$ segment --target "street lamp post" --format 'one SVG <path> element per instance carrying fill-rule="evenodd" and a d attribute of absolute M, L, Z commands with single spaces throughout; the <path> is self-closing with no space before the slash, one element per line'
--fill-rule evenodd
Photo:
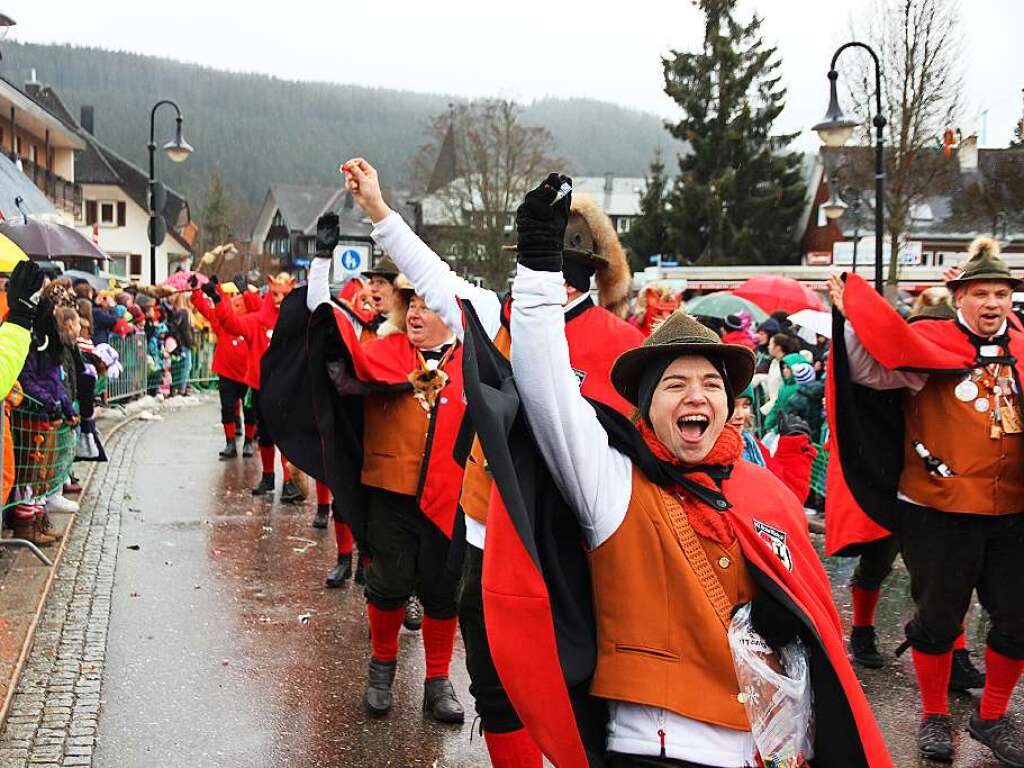
<path fill-rule="evenodd" d="M 876 86 L 875 96 L 876 110 L 872 123 L 876 130 L 875 143 L 875 286 L 877 292 L 883 293 L 883 251 L 885 192 L 884 149 L 884 131 L 886 120 L 882 112 L 881 68 L 878 57 L 871 47 L 861 42 L 849 42 L 839 47 L 833 55 L 828 76 L 830 84 L 830 102 L 824 119 L 813 127 L 824 144 L 830 147 L 841 147 L 848 141 L 858 124 L 855 120 L 845 117 L 839 105 L 837 91 L 838 73 L 835 66 L 841 53 L 848 48 L 855 47 L 864 48 L 870 55 L 874 63 Z"/>
<path fill-rule="evenodd" d="M 155 178 L 155 114 L 162 105 L 172 105 L 176 111 L 176 127 L 175 138 L 165 144 L 163 148 L 170 159 L 174 162 L 182 162 L 190 156 L 194 149 L 184 140 L 182 133 L 182 113 L 175 101 L 164 99 L 157 102 L 151 109 L 149 141 L 147 146 L 149 163 L 149 225 L 148 229 L 150 244 L 150 284 L 156 284 L 156 248 L 163 240 L 166 234 L 166 225 L 163 220 L 161 210 L 163 205 L 158 203 L 158 185 Z"/>
<path fill-rule="evenodd" d="M 853 187 L 846 187 L 840 196 L 837 178 L 833 178 L 828 185 L 833 190 L 828 201 L 824 205 L 824 210 L 827 218 L 831 220 L 839 220 L 849 209 L 854 227 L 853 254 L 851 272 L 856 273 L 860 228 L 862 221 L 862 196 L 860 190 Z M 848 199 L 850 203 L 844 201 Z"/>

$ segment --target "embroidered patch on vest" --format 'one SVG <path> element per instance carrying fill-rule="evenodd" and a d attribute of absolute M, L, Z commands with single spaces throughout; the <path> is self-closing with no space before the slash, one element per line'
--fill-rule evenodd
<path fill-rule="evenodd" d="M 582 388 L 582 386 L 587 376 L 586 372 L 574 368 L 573 371 L 578 381 L 578 385 Z"/>
<path fill-rule="evenodd" d="M 786 542 L 787 538 L 787 534 L 782 531 L 756 520 L 753 521 L 755 531 L 760 538 L 766 543 L 788 571 L 793 572 L 793 562 L 790 550 Z"/>

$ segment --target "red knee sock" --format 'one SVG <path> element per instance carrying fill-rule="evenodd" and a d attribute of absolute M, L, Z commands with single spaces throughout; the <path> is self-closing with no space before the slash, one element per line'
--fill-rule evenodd
<path fill-rule="evenodd" d="M 383 610 L 371 603 L 367 603 L 367 611 L 371 632 L 372 655 L 375 660 L 382 661 L 393 661 L 397 659 L 398 651 L 398 639 L 405 613 L 404 607 L 388 611 Z"/>
<path fill-rule="evenodd" d="M 246 439 L 251 440 L 255 437 L 256 429 L 256 425 L 252 424 L 246 423 L 244 427 L 244 434 Z"/>
<path fill-rule="evenodd" d="M 986 651 L 986 682 L 981 698 L 979 714 L 982 719 L 991 720 L 998 719 L 1005 715 L 1010 697 L 1024 670 L 1024 659 L 1015 659 L 1002 655 L 987 646 Z"/>
<path fill-rule="evenodd" d="M 913 663 L 918 681 L 924 715 L 949 715 L 948 698 L 948 688 L 951 671 L 952 655 L 951 651 L 939 654 L 929 654 L 913 649 L 912 654 Z"/>
<path fill-rule="evenodd" d="M 316 496 L 318 505 L 330 505 L 332 500 L 330 488 L 325 484 L 318 480 L 316 482 Z"/>
<path fill-rule="evenodd" d="M 426 662 L 426 679 L 448 677 L 457 623 L 457 618 L 453 617 L 449 619 L 435 619 L 428 616 L 424 616 L 421 630 Z"/>
<path fill-rule="evenodd" d="M 853 626 L 857 627 L 874 626 L 876 609 L 880 596 L 880 589 L 870 590 L 854 585 L 851 590 L 853 607 Z"/>
<path fill-rule="evenodd" d="M 953 646 L 953 651 L 960 650 L 966 650 L 966 638 L 965 633 L 963 630 L 957 637 L 954 641 Z"/>
<path fill-rule="evenodd" d="M 336 540 L 338 553 L 344 555 L 352 553 L 353 547 L 353 539 L 349 526 L 343 522 L 337 520 L 333 520 L 335 536 Z"/>
<path fill-rule="evenodd" d="M 232 441 L 236 438 L 237 434 L 236 428 L 236 424 L 232 421 L 223 423 L 223 428 L 225 436 L 227 440 Z"/>
<path fill-rule="evenodd" d="M 285 457 L 282 452 L 280 458 L 282 469 L 282 473 L 283 481 L 287 481 L 291 480 L 291 472 L 289 466 Z"/>
<path fill-rule="evenodd" d="M 540 749 L 524 727 L 514 731 L 498 734 L 484 730 L 484 736 L 492 767 L 497 768 L 542 768 L 542 755 Z"/>
<path fill-rule="evenodd" d="M 260 446 L 259 450 L 262 466 L 262 470 L 264 474 L 274 474 L 274 470 L 275 448 L 272 446 Z"/>

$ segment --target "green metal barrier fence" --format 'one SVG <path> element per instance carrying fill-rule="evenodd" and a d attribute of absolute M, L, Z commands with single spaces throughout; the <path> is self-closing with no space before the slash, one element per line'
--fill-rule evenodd
<path fill-rule="evenodd" d="M 60 417 L 54 418 L 41 404 L 26 395 L 20 404 L 10 409 L 11 436 L 14 450 L 15 472 L 12 494 L 6 506 L 44 499 L 60 491 L 70 474 L 77 448 L 77 428 L 70 422 Z"/>
<path fill-rule="evenodd" d="M 118 379 L 104 379 L 98 382 L 98 392 L 107 394 L 107 402 L 114 403 L 140 397 L 151 391 L 159 389 L 163 378 L 163 360 L 157 361 L 158 367 L 154 367 L 147 354 L 145 333 L 137 332 L 126 337 L 112 336 L 109 343 L 117 352 L 123 369 Z M 195 329 L 194 334 L 195 347 L 191 351 L 191 366 L 187 365 L 185 354 L 171 357 L 171 388 L 180 390 L 184 388 L 185 383 L 201 389 L 216 387 L 217 376 L 211 369 L 215 340 L 210 331 Z"/>
<path fill-rule="evenodd" d="M 109 344 L 117 351 L 122 369 L 120 376 L 116 379 L 107 379 L 106 386 L 107 402 L 117 402 L 143 396 L 147 389 L 147 359 L 145 334 L 140 331 L 124 337 L 114 335 L 110 337 Z"/>

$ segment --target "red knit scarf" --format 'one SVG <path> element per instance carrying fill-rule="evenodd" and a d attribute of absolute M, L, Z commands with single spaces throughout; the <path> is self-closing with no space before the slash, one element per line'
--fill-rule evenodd
<path fill-rule="evenodd" d="M 735 539 L 734 533 L 726 517 L 681 485 L 675 484 L 666 490 L 679 498 L 690 523 L 696 533 L 725 547 L 731 546 Z M 731 466 L 740 460 L 742 452 L 742 440 L 739 430 L 727 424 L 712 449 L 701 463 L 702 466 Z M 641 419 L 637 425 L 650 451 L 661 461 L 679 467 L 687 466 L 667 449 L 647 423 Z M 690 480 L 707 488 L 720 490 L 710 476 L 703 472 L 688 472 L 686 476 Z"/>

